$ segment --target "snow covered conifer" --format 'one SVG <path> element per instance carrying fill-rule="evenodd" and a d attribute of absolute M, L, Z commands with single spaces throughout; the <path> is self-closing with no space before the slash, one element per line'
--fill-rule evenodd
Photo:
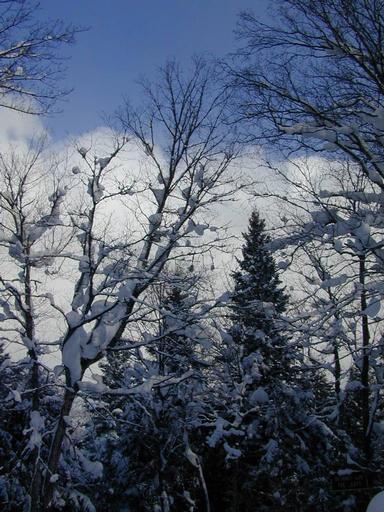
<path fill-rule="evenodd" d="M 241 313 L 241 309 L 238 310 L 240 318 L 244 318 L 245 323 L 248 323 L 248 319 L 254 321 L 254 317 L 250 317 L 249 312 L 251 308 L 249 303 L 256 300 L 273 304 L 277 313 L 281 313 L 285 309 L 288 298 L 281 288 L 281 282 L 277 274 L 276 264 L 268 247 L 271 240 L 265 229 L 265 222 L 260 216 L 257 210 L 253 210 L 249 220 L 248 232 L 243 233 L 245 243 L 242 249 L 242 260 L 238 261 L 240 269 L 233 274 L 235 282 L 235 289 L 233 299 L 236 304 L 240 306 L 248 306 L 248 313 L 246 310 Z M 267 319 L 267 315 L 259 315 L 261 323 L 260 327 L 267 329 L 271 327 L 271 322 Z"/>
<path fill-rule="evenodd" d="M 283 289 L 278 275 L 275 262 L 268 246 L 271 240 L 265 229 L 265 222 L 255 209 L 250 216 L 248 231 L 243 234 L 245 241 L 242 251 L 242 259 L 238 261 L 240 269 L 233 273 L 233 277 L 235 284 L 232 300 L 233 325 L 231 330 L 234 340 L 241 348 L 242 367 L 251 364 L 252 357 L 256 350 L 260 358 L 268 358 L 275 349 L 280 353 L 285 342 L 278 332 L 276 324 L 276 316 L 285 310 L 288 298 Z M 279 358 L 277 362 L 280 368 L 283 361 Z"/>
<path fill-rule="evenodd" d="M 0 473 L 0 508 L 6 512 L 17 509 L 17 507 L 22 508 L 26 493 L 25 477 L 26 465 L 20 455 L 23 436 L 23 429 L 27 426 L 26 401 L 22 399 L 17 385 L 22 379 L 20 367 L 13 364 L 2 343 L 0 343 L 0 455 L 1 464 Z"/>
<path fill-rule="evenodd" d="M 242 251 L 243 259 L 239 261 L 239 270 L 233 274 L 235 284 L 230 307 L 232 311 L 230 332 L 238 361 L 238 372 L 233 377 L 232 389 L 229 393 L 231 400 L 225 410 L 217 411 L 216 428 L 208 439 L 208 444 L 213 447 L 222 445 L 229 471 L 226 505 L 231 512 L 247 511 L 292 510 L 313 510 L 314 505 L 321 507 L 327 503 L 325 469 L 334 451 L 327 427 L 318 418 L 315 411 L 313 390 L 301 384 L 300 359 L 280 316 L 287 306 L 288 299 L 280 282 L 273 256 L 269 249 L 270 238 L 265 231 L 265 223 L 255 210 L 251 216 Z M 303 504 L 304 496 L 308 507 Z"/>
<path fill-rule="evenodd" d="M 96 417 L 95 428 L 99 435 L 92 448 L 103 462 L 108 486 L 102 485 L 97 491 L 96 498 L 105 508 L 127 506 L 136 510 L 150 511 L 184 510 L 197 511 L 206 498 L 204 494 L 203 473 L 198 455 L 194 450 L 194 444 L 202 446 L 201 438 L 196 444 L 198 419 L 202 405 L 201 397 L 202 389 L 200 366 L 201 349 L 199 343 L 205 331 L 200 321 L 200 308 L 196 283 L 197 276 L 177 276 L 170 276 L 168 282 L 155 284 L 146 298 L 153 308 L 152 323 L 148 315 L 145 324 L 145 337 L 152 340 L 144 350 L 112 351 L 102 366 L 110 388 L 143 388 L 142 392 L 110 398 L 107 403 L 98 405 L 100 416 Z M 150 380 L 164 380 L 164 385 L 144 390 L 143 385 Z M 113 495 L 109 494 L 108 488 L 113 488 Z"/>

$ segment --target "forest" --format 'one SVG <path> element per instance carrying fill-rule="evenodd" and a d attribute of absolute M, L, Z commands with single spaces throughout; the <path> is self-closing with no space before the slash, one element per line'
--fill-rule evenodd
<path fill-rule="evenodd" d="M 274 0 L 271 25 L 251 11 L 241 11 L 235 28 L 238 45 L 225 59 L 198 55 L 188 62 L 164 61 L 153 79 L 141 81 L 141 103 L 122 98 L 116 111 L 108 114 L 96 137 L 84 136 L 53 146 L 47 134 L 36 133 L 24 143 L 0 143 L 0 505 L 3 512 L 366 512 L 369 501 L 384 489 L 384 259 L 384 0 Z M 60 101 L 71 96 L 61 77 L 71 62 L 61 58 L 61 47 L 76 52 L 76 41 L 93 30 L 61 21 L 47 21 L 33 0 L 0 0 L 0 120 L 9 110 L 33 118 L 60 117 Z M 250 204 L 246 228 L 239 229 L 231 223 L 233 210 Z M 369 512 L 384 511 L 384 500 L 369 508 Z"/>

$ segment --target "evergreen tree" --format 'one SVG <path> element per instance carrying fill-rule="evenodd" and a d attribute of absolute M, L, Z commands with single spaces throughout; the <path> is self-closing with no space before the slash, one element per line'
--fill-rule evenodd
<path fill-rule="evenodd" d="M 28 492 L 25 480 L 25 474 L 28 469 L 21 456 L 23 437 L 23 429 L 27 427 L 27 411 L 28 401 L 23 400 L 18 388 L 20 383 L 25 377 L 22 373 L 20 366 L 13 364 L 3 345 L 0 344 L 0 457 L 1 462 L 0 469 L 0 509 L 6 511 L 15 511 L 22 508 Z"/>
<path fill-rule="evenodd" d="M 217 448 L 221 437 L 229 473 L 227 480 L 233 484 L 226 487 L 226 510 L 233 512 L 282 510 L 289 511 L 323 510 L 330 499 L 325 490 L 329 484 L 326 480 L 327 465 L 336 454 L 326 426 L 318 419 L 314 406 L 314 394 L 307 382 L 304 387 L 299 371 L 302 360 L 286 331 L 280 315 L 285 311 L 289 299 L 282 288 L 273 256 L 269 249 L 270 238 L 265 231 L 265 223 L 254 210 L 250 219 L 238 271 L 233 274 L 235 284 L 230 307 L 232 346 L 237 354 L 238 370 L 234 377 L 230 396 L 231 406 L 217 412 L 220 417 L 208 441 L 210 445 Z M 215 482 L 209 482 L 213 488 Z"/>
<path fill-rule="evenodd" d="M 93 449 L 104 463 L 106 484 L 96 492 L 97 502 L 103 504 L 104 510 L 113 510 L 126 506 L 138 511 L 157 511 L 182 510 L 191 511 L 204 510 L 205 496 L 198 454 L 190 446 L 202 444 L 202 440 L 196 444 L 198 418 L 200 411 L 199 397 L 201 392 L 200 359 L 203 350 L 198 343 L 199 338 L 203 339 L 203 330 L 194 307 L 197 301 L 197 293 L 193 276 L 189 278 L 174 276 L 170 284 L 150 290 L 158 312 L 157 327 L 153 332 L 154 341 L 143 351 L 124 351 L 110 354 L 103 368 L 108 376 L 107 384 L 113 388 L 143 386 L 152 378 L 176 379 L 176 383 L 152 388 L 130 396 L 113 398 L 109 403 L 98 404 L 100 415 L 95 421 L 90 437 L 98 438 Z M 178 382 L 190 369 L 194 372 L 193 377 Z"/>
<path fill-rule="evenodd" d="M 250 370 L 256 358 L 261 378 L 262 374 L 269 379 L 271 372 L 280 373 L 287 368 L 287 353 L 285 349 L 286 339 L 279 331 L 278 319 L 280 314 L 286 309 L 288 298 L 283 289 L 277 271 L 275 261 L 267 246 L 271 241 L 270 237 L 265 230 L 265 222 L 255 209 L 250 216 L 248 231 L 243 234 L 245 242 L 242 249 L 242 259 L 238 260 L 239 270 L 233 273 L 234 289 L 232 296 L 232 323 L 231 333 L 235 343 L 239 347 L 242 371 Z"/>
<path fill-rule="evenodd" d="M 288 297 L 281 288 L 281 282 L 277 273 L 275 261 L 268 247 L 271 242 L 271 238 L 265 230 L 265 221 L 259 215 L 258 211 L 254 210 L 250 216 L 248 230 L 243 235 L 245 242 L 242 248 L 242 259 L 238 261 L 240 269 L 232 274 L 235 284 L 233 296 L 233 301 L 238 307 L 236 311 L 238 320 L 242 321 L 245 325 L 256 325 L 268 335 L 273 326 L 273 320 L 259 310 L 252 309 L 252 304 L 259 301 L 273 304 L 275 311 L 280 314 L 286 309 Z"/>

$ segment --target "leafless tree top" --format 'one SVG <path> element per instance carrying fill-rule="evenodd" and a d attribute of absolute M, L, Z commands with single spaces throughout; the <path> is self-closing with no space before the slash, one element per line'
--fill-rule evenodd
<path fill-rule="evenodd" d="M 78 29 L 71 25 L 66 25 L 62 22 L 57 20 L 49 21 L 38 21 L 34 15 L 39 8 L 39 4 L 29 0 L 0 0 L 0 106 L 11 109 L 32 114 L 44 114 L 52 111 L 57 100 L 69 92 L 59 86 L 59 79 L 64 72 L 63 60 L 59 55 L 58 51 L 61 46 L 74 41 L 74 36 Z"/>

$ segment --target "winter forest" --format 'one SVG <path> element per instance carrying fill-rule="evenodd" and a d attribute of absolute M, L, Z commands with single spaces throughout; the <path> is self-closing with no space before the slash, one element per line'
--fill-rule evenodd
<path fill-rule="evenodd" d="M 140 102 L 118 97 L 116 110 L 106 113 L 97 137 L 82 136 L 51 145 L 48 134 L 38 130 L 22 144 L 0 141 L 0 510 L 7 512 L 365 512 L 371 499 L 384 489 L 384 218 L 384 0 L 273 0 L 268 24 L 252 11 L 239 12 L 235 27 L 237 45 L 227 57 L 196 56 L 188 61 L 163 60 L 153 78 L 140 81 Z M 75 53 L 78 39 L 86 40 L 92 28 L 49 19 L 33 0 L 0 0 L 0 120 L 11 111 L 28 119 L 60 118 L 61 104 L 72 96 L 61 78 L 72 60 L 62 58 L 62 48 Z M 368 512 L 384 511 L 384 503 L 375 497 Z M 245 222 L 240 226 L 233 213 L 237 207 Z"/>

